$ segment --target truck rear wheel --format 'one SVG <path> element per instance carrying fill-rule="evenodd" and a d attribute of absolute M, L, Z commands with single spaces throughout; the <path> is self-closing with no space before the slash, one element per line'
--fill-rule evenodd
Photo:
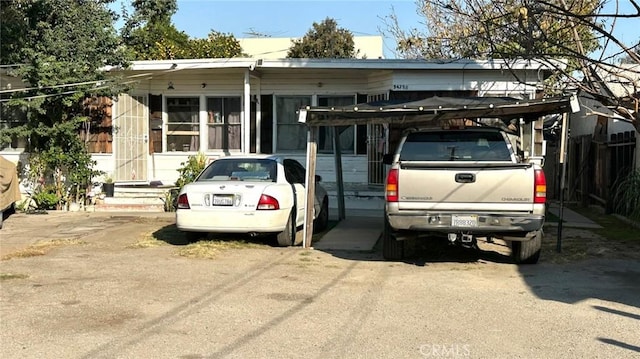
<path fill-rule="evenodd" d="M 543 233 L 542 230 L 539 230 L 534 237 L 527 241 L 511 241 L 512 252 L 512 256 L 514 260 L 517 264 L 536 264 L 538 261 L 540 256 Z"/>
<path fill-rule="evenodd" d="M 386 217 L 382 236 L 383 244 L 383 258 L 386 260 L 399 260 L 403 258 L 405 245 L 404 241 L 398 241 Z"/>

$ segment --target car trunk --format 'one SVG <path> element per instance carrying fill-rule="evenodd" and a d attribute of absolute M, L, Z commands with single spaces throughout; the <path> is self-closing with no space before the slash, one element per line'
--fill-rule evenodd
<path fill-rule="evenodd" d="M 193 183 L 189 185 L 189 190 L 187 193 L 191 210 L 217 210 L 240 211 L 255 211 L 261 196 L 265 189 L 269 186 L 275 185 L 275 183 L 269 182 L 224 181 L 204 181 Z"/>

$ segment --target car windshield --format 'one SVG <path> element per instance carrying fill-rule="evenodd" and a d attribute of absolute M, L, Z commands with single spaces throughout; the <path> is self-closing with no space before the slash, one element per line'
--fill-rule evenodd
<path fill-rule="evenodd" d="M 202 173 L 196 181 L 226 181 L 230 180 L 245 181 L 257 181 L 276 182 L 277 178 L 277 165 L 275 161 L 270 159 L 218 159 L 210 164 Z"/>
<path fill-rule="evenodd" d="M 400 156 L 400 161 L 511 161 L 511 154 L 503 137 L 499 132 L 467 131 L 440 131 L 438 132 L 418 132 L 409 134 L 402 148 Z"/>

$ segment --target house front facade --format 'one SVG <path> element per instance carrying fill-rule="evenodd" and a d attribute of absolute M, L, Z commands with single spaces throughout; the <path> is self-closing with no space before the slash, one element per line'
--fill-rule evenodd
<path fill-rule="evenodd" d="M 307 126 L 298 122 L 298 110 L 306 106 L 341 106 L 374 101 L 411 101 L 435 96 L 458 97 L 481 96 L 533 99 L 540 96 L 541 83 L 554 69 L 547 64 L 529 60 L 510 61 L 468 60 L 441 62 L 417 60 L 351 59 L 234 59 L 135 61 L 126 69 L 109 69 L 110 73 L 128 84 L 130 90 L 107 103 L 96 102 L 90 107 L 101 114 L 102 120 L 85 130 L 84 136 L 99 169 L 111 175 L 120 184 L 152 183 L 172 185 L 178 177 L 177 169 L 192 155 L 202 151 L 212 160 L 222 156 L 251 153 L 285 153 L 304 162 L 306 156 Z M 385 125 L 355 125 L 339 127 L 338 134 L 342 157 L 344 183 L 382 184 L 384 179 L 381 155 L 393 148 L 395 129 Z M 328 127 L 320 129 L 316 170 L 325 182 L 334 182 L 336 178 L 334 167 L 333 132 Z M 20 148 L 5 148 L 0 152 L 7 157 L 17 156 Z"/>

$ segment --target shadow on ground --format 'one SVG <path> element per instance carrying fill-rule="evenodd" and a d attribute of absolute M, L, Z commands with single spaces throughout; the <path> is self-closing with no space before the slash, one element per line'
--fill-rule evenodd
<path fill-rule="evenodd" d="M 499 243 L 488 243 L 485 241 L 480 241 L 479 248 L 469 248 L 458 245 L 454 245 L 449 242 L 447 238 L 434 236 L 424 236 L 415 241 L 415 245 L 411 247 L 400 262 L 420 266 L 426 266 L 432 263 L 443 263 L 447 262 L 458 263 L 486 262 L 503 263 L 513 263 L 510 254 L 510 249 L 507 245 Z M 372 250 L 368 251 L 332 250 L 323 250 L 323 251 L 341 259 L 352 260 L 384 261 L 381 248 L 382 243 L 380 238 Z"/>
<path fill-rule="evenodd" d="M 268 246 L 273 247 L 279 247 L 275 234 L 265 234 L 255 235 L 231 233 L 202 233 L 199 239 L 194 241 L 189 241 L 184 233 L 177 228 L 175 224 L 170 224 L 159 229 L 152 233 L 153 237 L 159 240 L 175 246 L 184 246 L 195 242 L 204 240 L 211 241 L 240 241 L 248 243 Z M 301 231 L 299 231 L 297 235 L 301 235 Z M 322 233 L 317 234 L 322 236 Z"/>

